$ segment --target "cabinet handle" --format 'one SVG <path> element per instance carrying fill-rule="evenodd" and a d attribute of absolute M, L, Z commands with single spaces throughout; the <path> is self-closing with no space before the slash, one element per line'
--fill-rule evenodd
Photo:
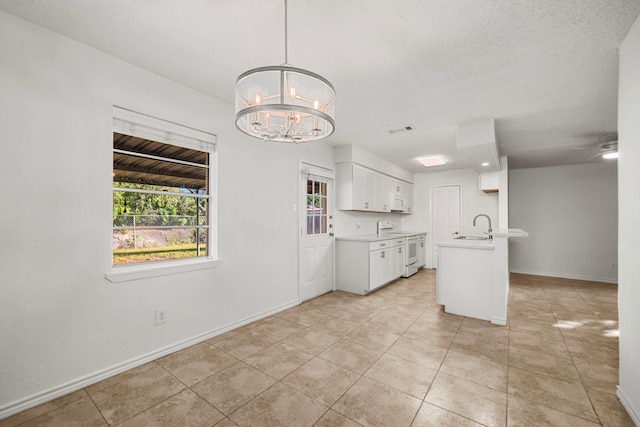
<path fill-rule="evenodd" d="M 384 244 L 380 244 L 381 247 L 386 246 L 386 244 L 382 243 Z"/>
<path fill-rule="evenodd" d="M 398 253 L 401 254 L 402 252 L 402 248 L 398 248 Z"/>
<path fill-rule="evenodd" d="M 424 247 L 424 243 L 421 242 L 420 247 Z"/>
<path fill-rule="evenodd" d="M 385 258 L 385 251 L 382 251 L 381 254 L 381 258 Z"/>
<path fill-rule="evenodd" d="M 368 208 L 369 207 L 369 203 L 367 202 L 365 202 L 364 205 L 365 208 Z"/>

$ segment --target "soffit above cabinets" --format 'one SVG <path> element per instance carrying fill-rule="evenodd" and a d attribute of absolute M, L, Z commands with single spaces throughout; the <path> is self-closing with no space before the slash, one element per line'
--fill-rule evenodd
<path fill-rule="evenodd" d="M 460 124 L 457 130 L 457 149 L 459 153 L 477 173 L 496 172 L 500 170 L 500 165 L 495 133 L 495 123 L 494 119 L 482 119 Z"/>

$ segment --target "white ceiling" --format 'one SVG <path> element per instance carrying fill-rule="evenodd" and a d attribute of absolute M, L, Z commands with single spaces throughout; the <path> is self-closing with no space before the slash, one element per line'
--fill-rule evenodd
<path fill-rule="evenodd" d="M 456 125 L 472 120 L 495 118 L 499 154 L 509 156 L 510 167 L 520 168 L 585 162 L 597 152 L 599 136 L 616 132 L 617 111 L 618 47 L 640 12 L 640 0 L 289 0 L 289 62 L 294 66 L 316 72 L 334 83 L 337 93 L 336 133 L 326 141 L 331 145 L 354 144 L 413 172 L 427 171 L 413 159 L 419 155 L 441 154 L 450 164 L 436 169 L 468 167 L 456 150 Z M 0 0 L 1 9 L 200 91 L 232 104 L 234 79 L 247 69 L 284 63 L 283 0 Z M 390 134 L 387 130 L 413 125 L 413 132 Z"/>

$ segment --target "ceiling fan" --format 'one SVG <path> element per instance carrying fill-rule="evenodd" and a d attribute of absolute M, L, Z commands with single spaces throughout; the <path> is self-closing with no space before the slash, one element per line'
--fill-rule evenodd
<path fill-rule="evenodd" d="M 578 150 L 585 149 L 591 150 L 593 152 L 595 149 L 595 153 L 585 160 L 588 161 L 600 156 L 605 159 L 618 159 L 618 134 L 616 133 L 609 134 L 603 135 L 598 138 L 599 140 L 597 145 L 584 147 L 573 147 L 572 149 Z"/>

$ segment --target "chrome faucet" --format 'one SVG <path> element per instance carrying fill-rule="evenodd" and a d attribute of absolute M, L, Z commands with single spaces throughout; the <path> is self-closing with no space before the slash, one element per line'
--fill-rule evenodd
<path fill-rule="evenodd" d="M 491 222 L 491 220 L 489 216 L 485 214 L 479 214 L 475 216 L 473 220 L 473 226 L 476 226 L 476 221 L 478 217 L 486 217 L 488 221 L 488 230 L 489 240 L 493 240 Z"/>

